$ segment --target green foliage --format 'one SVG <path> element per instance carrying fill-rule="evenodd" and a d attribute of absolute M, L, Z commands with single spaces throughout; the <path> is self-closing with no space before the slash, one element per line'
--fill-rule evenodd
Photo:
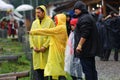
<path fill-rule="evenodd" d="M 6 39 L 8 40 L 4 39 L 0 39 L 0 47 L 4 48 L 3 49 L 4 54 L 3 52 L 4 55 L 12 54 L 16 54 L 23 53 L 22 48 L 22 44 L 19 43 L 15 41 L 11 41 L 11 39 Z"/>
<path fill-rule="evenodd" d="M 19 80 L 30 80 L 30 78 L 28 77 L 24 78 L 20 78 Z"/>

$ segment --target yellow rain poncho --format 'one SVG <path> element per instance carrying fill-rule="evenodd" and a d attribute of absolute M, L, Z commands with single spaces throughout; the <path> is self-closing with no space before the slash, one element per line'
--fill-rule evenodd
<path fill-rule="evenodd" d="M 40 53 L 42 52 L 36 53 L 33 49 L 33 64 L 34 70 L 39 69 L 44 69 L 47 61 L 48 53 L 49 40 L 48 36 L 33 35 L 29 35 L 31 36 L 29 37 L 30 39 L 29 38 L 30 43 L 30 47 L 32 48 L 33 47 L 37 47 L 39 49 L 43 46 L 47 48 L 46 52 L 44 53 Z M 53 23 L 52 19 L 49 18 L 46 14 L 46 10 L 45 6 L 41 5 L 43 6 L 38 6 L 40 7 L 44 10 L 45 14 L 45 16 L 42 21 L 41 24 L 38 18 L 36 18 L 36 19 L 32 24 L 31 30 L 33 30 L 47 28 L 55 27 L 54 22 Z"/>
<path fill-rule="evenodd" d="M 58 23 L 56 27 L 48 29 L 43 29 L 31 31 L 30 34 L 37 35 L 45 35 L 50 36 L 50 41 L 49 52 L 48 59 L 45 69 L 45 76 L 51 76 L 55 79 L 59 77 L 57 76 L 65 76 L 64 67 L 64 60 L 65 50 L 67 39 L 66 23 L 66 16 L 63 14 L 60 14 L 56 15 L 57 19 L 57 23 Z"/>

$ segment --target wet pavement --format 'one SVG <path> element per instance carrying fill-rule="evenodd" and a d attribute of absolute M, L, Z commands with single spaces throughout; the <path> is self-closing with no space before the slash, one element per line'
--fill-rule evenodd
<path fill-rule="evenodd" d="M 120 58 L 119 61 L 114 61 L 113 56 L 113 52 L 110 57 L 109 61 L 100 61 L 98 57 L 96 57 L 96 65 L 98 73 L 98 76 L 99 80 L 120 80 Z M 119 55 L 120 57 L 120 54 Z"/>

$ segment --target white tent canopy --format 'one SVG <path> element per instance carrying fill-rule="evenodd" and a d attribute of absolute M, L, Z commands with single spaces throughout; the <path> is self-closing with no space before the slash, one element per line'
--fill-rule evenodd
<path fill-rule="evenodd" d="M 14 6 L 10 4 L 5 3 L 3 0 L 0 0 L 0 11 L 13 10 L 14 8 Z"/>
<path fill-rule="evenodd" d="M 23 4 L 19 6 L 14 10 L 17 11 L 26 11 L 34 9 L 33 8 L 33 6 L 27 4 Z"/>

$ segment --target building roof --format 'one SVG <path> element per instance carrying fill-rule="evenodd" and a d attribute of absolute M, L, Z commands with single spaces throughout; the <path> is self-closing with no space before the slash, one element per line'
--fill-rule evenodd
<path fill-rule="evenodd" d="M 56 3 L 56 1 L 51 4 L 54 5 L 56 8 L 53 10 L 57 13 L 65 11 L 68 11 L 72 9 L 75 3 L 76 2 L 79 0 L 64 0 L 60 1 L 57 1 Z M 118 13 L 118 9 L 120 2 L 120 0 L 103 0 L 105 5 L 104 4 L 104 8 L 102 9 L 106 9 L 103 11 L 106 11 L 105 14 L 107 13 L 107 15 L 109 11 L 114 11 Z M 90 6 L 88 5 L 92 6 L 98 3 L 101 3 L 102 5 L 102 0 L 81 0 L 87 4 L 85 5 L 87 5 Z"/>
<path fill-rule="evenodd" d="M 57 7 L 53 10 L 56 12 L 60 12 L 72 9 L 76 1 L 77 2 L 79 0 L 67 0 L 69 1 L 65 1 L 54 3 L 54 7 L 55 6 Z M 102 0 L 81 0 L 84 2 L 88 5 L 97 3 L 101 1 Z"/>

